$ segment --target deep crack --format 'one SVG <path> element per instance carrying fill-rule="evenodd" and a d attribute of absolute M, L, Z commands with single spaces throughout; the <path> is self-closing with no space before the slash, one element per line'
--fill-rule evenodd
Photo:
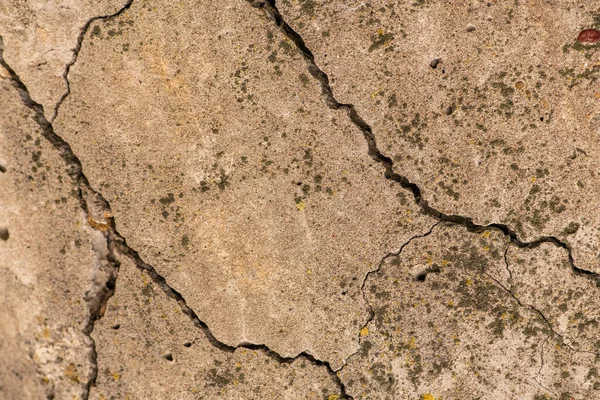
<path fill-rule="evenodd" d="M 75 155 L 70 145 L 55 132 L 52 125 L 45 116 L 43 106 L 32 99 L 26 86 L 15 72 L 5 61 L 3 57 L 3 41 L 0 35 L 0 65 L 6 69 L 13 86 L 19 93 L 23 104 L 34 112 L 36 121 L 41 129 L 42 136 L 54 146 L 68 166 L 68 173 L 75 183 L 77 195 L 80 205 L 87 217 L 88 222 L 92 228 L 103 233 L 106 239 L 110 257 L 108 261 L 114 265 L 115 269 L 106 282 L 106 290 L 101 290 L 90 309 L 90 314 L 82 331 L 89 339 L 91 344 L 91 358 L 92 370 L 86 384 L 83 399 L 88 399 L 91 387 L 95 385 L 98 371 L 96 346 L 92 336 L 96 321 L 101 318 L 107 302 L 114 293 L 119 265 L 116 254 L 118 253 L 129 257 L 139 269 L 145 271 L 167 296 L 177 301 L 181 309 L 205 335 L 212 345 L 222 351 L 232 353 L 238 348 L 243 348 L 260 351 L 280 363 L 290 364 L 297 359 L 305 359 L 313 365 L 326 367 L 330 377 L 340 392 L 339 399 L 354 399 L 347 394 L 345 386 L 328 361 L 318 359 L 308 352 L 304 351 L 293 357 L 284 357 L 264 344 L 243 343 L 236 346 L 229 345 L 218 340 L 210 330 L 206 323 L 199 319 L 195 311 L 190 308 L 182 295 L 168 284 L 165 279 L 150 265 L 143 261 L 138 252 L 126 244 L 126 240 L 117 230 L 110 208 L 109 202 L 103 197 L 101 193 L 93 189 L 84 173 L 80 159 Z M 95 221 L 92 211 L 102 210 L 105 223 Z"/>
<path fill-rule="evenodd" d="M 92 23 L 97 20 L 106 20 L 118 16 L 126 10 L 129 9 L 133 2 L 133 0 L 127 0 L 126 4 L 113 14 L 92 17 L 85 23 L 80 32 L 77 39 L 76 45 L 72 50 L 73 55 L 70 61 L 66 64 L 63 76 L 66 86 L 66 90 L 56 104 L 54 108 L 53 113 L 49 120 L 51 123 L 55 120 L 58 114 L 58 110 L 71 91 L 70 84 L 68 77 L 71 68 L 76 62 L 83 43 L 83 41 L 88 30 Z"/>
<path fill-rule="evenodd" d="M 287 38 L 292 41 L 307 64 L 307 68 L 310 74 L 320 83 L 322 96 L 327 106 L 331 109 L 345 111 L 353 124 L 361 130 L 368 146 L 368 152 L 374 161 L 382 163 L 385 170 L 384 175 L 387 179 L 397 182 L 404 188 L 412 192 L 415 202 L 421 209 L 423 213 L 443 222 L 466 227 L 468 231 L 479 232 L 487 230 L 497 230 L 510 238 L 511 243 L 520 248 L 534 248 L 543 243 L 550 243 L 567 250 L 570 264 L 575 273 L 593 279 L 600 287 L 600 274 L 595 272 L 582 269 L 575 266 L 570 245 L 554 236 L 542 236 L 532 241 L 525 241 L 519 238 L 515 230 L 506 224 L 498 223 L 493 223 L 486 225 L 475 224 L 472 217 L 444 213 L 431 206 L 422 197 L 420 187 L 404 176 L 394 171 L 393 160 L 378 149 L 371 126 L 361 117 L 352 104 L 339 102 L 334 95 L 327 74 L 317 66 L 313 53 L 306 45 L 301 35 L 288 25 L 276 7 L 274 0 L 247 0 L 253 8 L 261 8 L 265 13 L 280 29 Z"/>

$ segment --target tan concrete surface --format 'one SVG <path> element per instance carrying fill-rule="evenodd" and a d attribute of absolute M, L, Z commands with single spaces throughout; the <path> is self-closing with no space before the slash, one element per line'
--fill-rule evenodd
<path fill-rule="evenodd" d="M 421 214 L 408 193 L 382 178 L 383 168 L 370 159 L 363 136 L 342 113 L 328 110 L 320 101 L 318 85 L 307 76 L 305 65 L 291 44 L 257 11 L 241 0 L 217 8 L 187 3 L 175 8 L 168 3 L 134 3 L 125 17 L 93 25 L 89 45 L 83 47 L 70 75 L 72 93 L 64 102 L 55 126 L 82 160 L 92 184 L 109 199 L 119 231 L 133 248 L 179 291 L 220 340 L 231 345 L 247 342 L 267 345 L 284 356 L 293 356 L 303 351 L 331 361 L 337 370 L 356 348 L 357 332 L 367 318 L 360 287 L 364 275 L 386 254 L 436 222 Z M 181 42 L 187 43 L 188 51 L 181 52 Z"/>
<path fill-rule="evenodd" d="M 75 187 L 65 171 L 65 164 L 56 151 L 42 136 L 33 112 L 23 105 L 16 89 L 12 87 L 7 71 L 0 67 L 0 103 L 2 107 L 0 120 L 0 203 L 0 399 L 13 399 L 72 398 L 80 398 L 89 379 L 91 343 L 82 330 L 86 323 L 88 311 L 86 296 L 101 262 L 96 253 L 106 246 L 103 237 L 87 226 L 85 216 L 73 191 Z"/>
<path fill-rule="evenodd" d="M 478 224 L 506 223 L 526 242 L 545 235 L 559 237 L 573 247 L 575 262 L 582 268 L 600 272 L 600 219 L 595 211 L 600 191 L 600 151 L 598 139 L 600 132 L 600 50 L 597 44 L 583 44 L 576 41 L 580 30 L 600 27 L 598 4 L 584 1 L 403 1 L 394 3 L 383 1 L 285 1 L 277 2 L 282 14 L 302 36 L 315 55 L 317 63 L 328 73 L 339 101 L 353 103 L 373 128 L 380 150 L 394 160 L 396 171 L 421 187 L 424 199 L 433 207 L 446 213 L 473 217 Z"/>
<path fill-rule="evenodd" d="M 183 1 L 22 2 L 9 0 L 0 7 L 0 399 L 400 399 L 439 400 L 460 399 L 579 400 L 600 398 L 600 300 L 599 146 L 600 122 L 600 6 L 588 1 L 352 1 L 281 0 Z"/>
<path fill-rule="evenodd" d="M 302 358 L 289 363 L 282 363 L 272 358 L 265 351 L 240 348 L 233 352 L 213 346 L 203 332 L 195 327 L 187 316 L 183 314 L 176 302 L 165 297 L 161 289 L 155 285 L 145 272 L 137 270 L 133 264 L 126 262 L 122 267 L 115 296 L 109 301 L 106 317 L 99 322 L 93 336 L 97 343 L 99 355 L 98 362 L 100 371 L 96 387 L 91 394 L 92 399 L 124 398 L 225 399 L 337 398 L 341 394 L 324 366 L 317 366 Z"/>
<path fill-rule="evenodd" d="M 429 236 L 411 241 L 398 257 L 391 257 L 366 281 L 365 292 L 374 309 L 374 318 L 361 332 L 361 349 L 341 372 L 341 378 L 347 385 L 348 393 L 356 399 L 473 399 L 482 398 L 505 399 L 594 399 L 600 390 L 600 380 L 598 376 L 598 336 L 600 329 L 596 321 L 597 309 L 585 302 L 586 291 L 597 289 L 584 278 L 574 276 L 565 253 L 543 247 L 521 251 L 514 250 L 502 235 L 496 232 L 469 233 L 463 227 L 439 225 Z M 507 248 L 511 255 L 508 259 L 514 286 L 501 284 L 508 272 L 504 257 Z M 545 274 L 549 270 L 563 277 L 554 279 L 552 287 L 540 284 L 540 280 L 552 280 L 553 274 Z M 536 293 L 536 299 L 531 299 L 532 288 Z M 563 304 L 569 309 L 560 312 Z M 542 262 L 545 269 L 536 268 Z"/>
<path fill-rule="evenodd" d="M 5 48 L 4 57 L 11 67 L 19 73 L 22 80 L 30 89 L 30 93 L 35 100 L 44 106 L 48 119 L 53 116 L 55 106 L 68 89 L 64 77 L 66 66 L 74 61 L 74 53 L 78 46 L 78 38 L 88 21 L 94 18 L 116 13 L 126 4 L 126 0 L 30 0 L 26 1 L 14 0 L 3 0 L 0 4 L 0 35 L 4 40 Z"/>

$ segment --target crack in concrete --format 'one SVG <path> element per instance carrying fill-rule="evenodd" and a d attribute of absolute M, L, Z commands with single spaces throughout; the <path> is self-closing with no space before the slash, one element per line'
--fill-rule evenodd
<path fill-rule="evenodd" d="M 540 376 L 545 363 L 544 358 L 544 346 L 547 342 L 549 340 L 549 336 L 541 343 L 540 350 L 540 361 L 541 363 L 537 373 L 535 377 L 533 378 L 537 385 L 543 389 L 550 393 L 554 396 L 556 396 L 556 393 L 543 385 L 541 383 L 539 380 L 539 376 Z"/>
<path fill-rule="evenodd" d="M 547 318 L 541 310 L 530 304 L 524 303 L 514 294 L 514 292 L 504 285 L 497 279 L 491 275 L 484 271 L 482 271 L 485 276 L 492 280 L 501 288 L 505 291 L 518 303 L 520 307 L 528 308 L 535 312 L 544 322 L 549 328 L 553 335 L 557 336 L 560 340 L 561 344 L 565 346 L 570 350 L 574 352 L 587 354 L 598 355 L 597 353 L 590 351 L 573 348 L 570 344 L 566 343 L 563 335 L 556 331 L 551 322 Z"/>
<path fill-rule="evenodd" d="M 392 257 L 396 257 L 400 255 L 406 246 L 408 246 L 412 241 L 429 236 L 433 231 L 442 221 L 438 221 L 429 228 L 426 232 L 412 237 L 400 246 L 397 251 L 386 254 L 380 261 L 375 269 L 368 271 L 361 285 L 360 289 L 363 299 L 367 306 L 369 316 L 366 322 L 364 323 L 359 332 L 358 337 L 359 350 L 349 355 L 346 359 L 344 363 L 336 372 L 341 371 L 347 364 L 351 358 L 360 352 L 360 344 L 362 341 L 362 336 L 361 332 L 371 323 L 375 316 L 375 313 L 372 306 L 366 296 L 365 290 L 365 286 L 370 276 L 379 272 L 380 272 L 386 259 Z"/>
<path fill-rule="evenodd" d="M 165 278 L 160 275 L 152 266 L 143 261 L 138 252 L 127 245 L 126 239 L 117 231 L 114 219 L 110 210 L 110 205 L 100 192 L 93 189 L 84 173 L 81 161 L 74 153 L 70 145 L 63 139 L 55 133 L 52 125 L 45 116 L 43 106 L 32 99 L 26 86 L 15 72 L 5 61 L 3 57 L 3 41 L 0 35 L 0 65 L 6 69 L 13 86 L 18 90 L 23 104 L 35 113 L 35 119 L 41 129 L 43 137 L 54 146 L 69 168 L 68 173 L 75 183 L 77 195 L 81 208 L 87 216 L 88 222 L 92 228 L 103 233 L 106 239 L 110 257 L 109 262 L 114 268 L 107 281 L 105 290 L 100 290 L 90 309 L 90 314 L 82 331 L 90 340 L 91 346 L 90 360 L 92 365 L 92 369 L 85 387 L 83 399 L 89 399 L 91 387 L 95 385 L 98 372 L 96 344 L 91 335 L 96 321 L 102 317 L 107 302 L 114 293 L 118 272 L 119 264 L 117 254 L 121 254 L 130 258 L 139 269 L 145 271 L 167 296 L 175 300 L 179 305 L 183 313 L 191 319 L 196 327 L 201 329 L 211 344 L 219 350 L 232 353 L 239 348 L 243 348 L 260 351 L 280 363 L 288 364 L 298 359 L 304 359 L 316 366 L 326 368 L 330 377 L 340 392 L 338 399 L 354 399 L 347 394 L 345 386 L 328 361 L 318 359 L 307 351 L 303 351 L 293 357 L 285 357 L 270 348 L 265 344 L 243 343 L 233 346 L 223 343 L 216 338 L 206 323 L 200 320 L 196 312 L 189 307 L 182 295 L 168 284 Z M 97 223 L 91 216 L 91 208 L 103 210 L 106 223 Z"/>
<path fill-rule="evenodd" d="M 62 104 L 71 91 L 70 84 L 68 77 L 71 68 L 76 62 L 83 43 L 83 41 L 88 30 L 92 23 L 97 20 L 105 20 L 116 17 L 131 7 L 133 0 L 127 0 L 126 4 L 113 14 L 94 16 L 87 21 L 82 28 L 78 36 L 76 45 L 72 50 L 73 55 L 70 61 L 66 64 L 63 76 L 66 86 L 66 90 L 56 104 L 54 108 L 53 113 L 49 120 L 50 122 L 54 122 L 58 114 L 59 109 Z"/>
<path fill-rule="evenodd" d="M 412 192 L 415 202 L 421 209 L 423 213 L 443 222 L 466 227 L 468 231 L 477 232 L 482 232 L 486 230 L 497 230 L 510 238 L 511 243 L 520 248 L 534 248 L 544 243 L 549 243 L 567 250 L 571 267 L 576 274 L 593 279 L 600 288 L 600 274 L 577 267 L 574 263 L 571 246 L 567 243 L 554 236 L 542 236 L 529 242 L 520 239 L 515 230 L 506 224 L 498 223 L 493 223 L 486 225 L 475 224 L 472 217 L 444 213 L 431 206 L 422 198 L 421 188 L 406 177 L 394 171 L 393 160 L 378 149 L 372 128 L 359 114 L 352 104 L 339 102 L 334 95 L 327 74 L 319 68 L 311 51 L 306 45 L 303 39 L 284 19 L 275 5 L 275 0 L 247 0 L 252 7 L 262 9 L 269 19 L 270 18 L 289 40 L 294 43 L 307 65 L 308 72 L 320 83 L 322 96 L 327 106 L 331 109 L 345 111 L 352 123 L 361 130 L 368 146 L 368 153 L 374 161 L 383 164 L 385 170 L 384 174 L 385 178 L 397 182 L 404 188 Z"/>

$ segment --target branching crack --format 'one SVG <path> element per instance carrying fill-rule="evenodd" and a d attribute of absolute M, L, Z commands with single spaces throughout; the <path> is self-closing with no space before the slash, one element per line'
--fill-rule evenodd
<path fill-rule="evenodd" d="M 3 57 L 3 41 L 0 35 L 0 65 L 6 69 L 13 86 L 19 93 L 23 104 L 34 112 L 36 121 L 40 127 L 42 134 L 56 149 L 68 168 L 68 173 L 75 183 L 78 200 L 81 208 L 86 215 L 91 227 L 103 233 L 106 239 L 109 252 L 108 260 L 114 267 L 106 283 L 106 289 L 99 292 L 98 298 L 91 302 L 94 306 L 90 308 L 90 314 L 82 331 L 91 340 L 91 359 L 92 369 L 84 392 L 83 399 L 88 399 L 91 387 L 95 385 L 98 372 L 97 353 L 94 340 L 91 335 L 97 320 L 102 317 L 107 302 L 114 293 L 119 265 L 117 254 L 123 255 L 130 258 L 140 270 L 145 271 L 167 296 L 175 300 L 179 305 L 183 313 L 191 319 L 196 327 L 201 329 L 211 344 L 219 350 L 231 353 L 238 348 L 243 348 L 260 351 L 280 363 L 291 363 L 297 359 L 304 359 L 313 365 L 326 368 L 330 377 L 340 392 L 339 399 L 354 399 L 347 394 L 345 386 L 331 366 L 329 362 L 318 359 L 308 352 L 304 351 L 293 357 L 284 357 L 264 344 L 242 343 L 236 346 L 229 345 L 218 340 L 210 330 L 206 323 L 200 320 L 196 312 L 189 307 L 182 295 L 168 284 L 165 278 L 160 275 L 152 266 L 143 261 L 138 252 L 127 245 L 126 239 L 117 231 L 114 219 L 110 210 L 110 205 L 100 192 L 93 189 L 84 173 L 80 159 L 75 155 L 70 145 L 66 141 L 56 134 L 52 125 L 45 116 L 42 105 L 32 99 L 27 88 L 16 73 L 5 61 Z M 93 217 L 94 211 L 102 211 L 105 222 L 98 222 Z"/>
<path fill-rule="evenodd" d="M 543 243 L 549 243 L 567 250 L 570 264 L 574 272 L 578 275 L 593 279 L 600 287 L 600 274 L 579 268 L 574 263 L 570 245 L 554 236 L 542 236 L 532 241 L 525 241 L 519 238 L 515 230 L 505 224 L 493 223 L 486 225 L 475 224 L 472 217 L 444 213 L 429 205 L 422 196 L 420 187 L 404 176 L 394 171 L 393 160 L 379 150 L 371 127 L 359 114 L 352 104 L 339 102 L 334 95 L 327 74 L 319 68 L 311 51 L 306 45 L 303 39 L 284 19 L 276 7 L 274 0 L 247 0 L 253 8 L 261 8 L 269 18 L 273 21 L 286 37 L 294 43 L 307 65 L 308 72 L 320 83 L 322 96 L 327 106 L 331 109 L 345 111 L 352 123 L 361 130 L 368 146 L 368 153 L 374 161 L 381 163 L 385 168 L 384 176 L 388 179 L 396 182 L 406 189 L 412 192 L 415 202 L 421 209 L 423 213 L 443 222 L 466 227 L 469 231 L 478 232 L 489 230 L 496 230 L 501 232 L 510 239 L 511 243 L 520 248 L 534 248 Z"/>
<path fill-rule="evenodd" d="M 530 304 L 524 303 L 515 295 L 513 291 L 503 284 L 497 279 L 491 275 L 484 271 L 483 274 L 490 279 L 495 282 L 497 286 L 498 286 L 509 294 L 521 307 L 528 308 L 538 315 L 554 336 L 558 337 L 560 340 L 560 342 L 570 350 L 574 352 L 592 354 L 597 354 L 591 351 L 581 350 L 577 349 L 565 342 L 563 335 L 556 331 L 552 324 L 547 318 L 541 310 Z"/>
<path fill-rule="evenodd" d="M 360 288 L 364 301 L 367 306 L 369 316 L 367 320 L 361 328 L 360 333 L 371 323 L 375 316 L 375 312 L 366 295 L 365 288 L 367 282 L 371 275 L 380 272 L 386 259 L 399 256 L 407 245 L 408 246 L 412 241 L 429 236 L 433 231 L 441 222 L 440 220 L 434 224 L 424 233 L 412 237 L 400 246 L 397 251 L 391 252 L 387 254 L 381 259 L 376 268 L 368 272 L 363 280 Z M 342 369 L 352 357 L 360 351 L 360 350 L 350 355 L 346 360 L 346 363 L 338 371 Z M 361 342 L 361 335 L 359 332 L 359 343 Z"/>
<path fill-rule="evenodd" d="M 51 123 L 55 120 L 58 114 L 59 109 L 62 104 L 71 91 L 68 75 L 72 66 L 76 63 L 83 41 L 88 30 L 92 23 L 97 20 L 105 20 L 116 17 L 121 14 L 126 10 L 129 9 L 133 2 L 133 0 L 127 0 L 126 4 L 113 14 L 91 17 L 84 25 L 80 31 L 77 40 L 76 45 L 72 50 L 72 59 L 66 64 L 63 76 L 66 86 L 66 90 L 56 104 L 53 111 L 52 115 L 49 120 Z"/>

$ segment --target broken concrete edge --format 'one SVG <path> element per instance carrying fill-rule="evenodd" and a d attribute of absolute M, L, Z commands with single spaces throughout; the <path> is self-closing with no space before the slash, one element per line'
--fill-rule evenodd
<path fill-rule="evenodd" d="M 64 101 L 69 95 L 71 90 L 68 76 L 71 68 L 76 62 L 85 37 L 92 23 L 98 20 L 107 20 L 118 16 L 130 8 L 134 0 L 128 0 L 119 10 L 112 14 L 91 17 L 81 29 L 75 46 L 72 50 L 73 55 L 70 61 L 66 65 L 62 75 L 66 85 L 66 89 L 56 104 L 49 119 L 50 123 L 56 119 L 60 107 Z"/>
<path fill-rule="evenodd" d="M 268 18 L 273 21 L 286 37 L 293 42 L 306 63 L 309 73 L 320 83 L 322 96 L 326 104 L 330 109 L 339 110 L 344 110 L 353 124 L 361 130 L 368 146 L 368 152 L 374 161 L 383 164 L 385 170 L 384 174 L 385 178 L 398 183 L 405 189 L 411 191 L 415 202 L 424 214 L 433 217 L 439 221 L 466 227 L 468 231 L 477 232 L 482 232 L 486 230 L 495 230 L 501 232 L 510 239 L 511 243 L 520 248 L 534 248 L 544 243 L 549 243 L 567 250 L 570 265 L 576 275 L 586 277 L 595 281 L 596 285 L 600 288 L 600 274 L 577 267 L 574 262 L 571 245 L 554 236 L 542 236 L 530 241 L 520 239 L 516 231 L 506 224 L 496 223 L 481 225 L 474 223 L 472 217 L 444 213 L 429 205 L 421 195 L 421 189 L 417 184 L 410 181 L 407 177 L 395 172 L 393 160 L 378 149 L 375 136 L 370 125 L 360 116 L 354 105 L 340 102 L 336 99 L 330 84 L 328 75 L 316 64 L 313 53 L 306 45 L 301 35 L 292 28 L 285 20 L 275 5 L 275 0 L 247 0 L 252 7 L 262 9 Z"/>
<path fill-rule="evenodd" d="M 74 181 L 79 202 L 90 226 L 103 234 L 107 242 L 108 252 L 107 260 L 110 266 L 106 283 L 92 298 L 89 315 L 82 331 L 90 341 L 90 361 L 92 366 L 82 398 L 88 400 L 91 388 L 95 385 L 98 373 L 96 344 L 92 336 L 96 321 L 103 317 L 107 302 L 114 294 L 120 265 L 117 254 L 123 255 L 131 259 L 138 269 L 146 272 L 168 297 L 176 301 L 184 314 L 190 318 L 196 327 L 201 329 L 211 344 L 219 350 L 232 353 L 239 348 L 260 351 L 280 363 L 290 364 L 297 359 L 305 359 L 313 365 L 325 367 L 332 380 L 340 391 L 339 399 L 353 399 L 346 391 L 344 384 L 328 361 L 318 359 L 307 351 L 302 352 L 294 356 L 285 357 L 270 349 L 266 344 L 240 343 L 234 347 L 218 340 L 205 322 L 199 319 L 195 311 L 190 308 L 182 295 L 168 284 L 165 278 L 158 273 L 154 267 L 144 262 L 137 251 L 128 246 L 125 238 L 118 232 L 110 210 L 110 205 L 100 192 L 93 189 L 84 173 L 81 161 L 74 153 L 70 145 L 55 132 L 51 122 L 45 117 L 43 106 L 32 99 L 26 86 L 15 72 L 6 62 L 3 57 L 3 41 L 0 35 L 0 66 L 6 69 L 13 86 L 17 89 L 24 105 L 34 112 L 36 121 L 40 127 L 43 135 L 57 150 L 69 168 L 69 175 Z M 89 195 L 105 212 L 106 224 L 98 224 L 91 216 L 89 204 Z"/>

